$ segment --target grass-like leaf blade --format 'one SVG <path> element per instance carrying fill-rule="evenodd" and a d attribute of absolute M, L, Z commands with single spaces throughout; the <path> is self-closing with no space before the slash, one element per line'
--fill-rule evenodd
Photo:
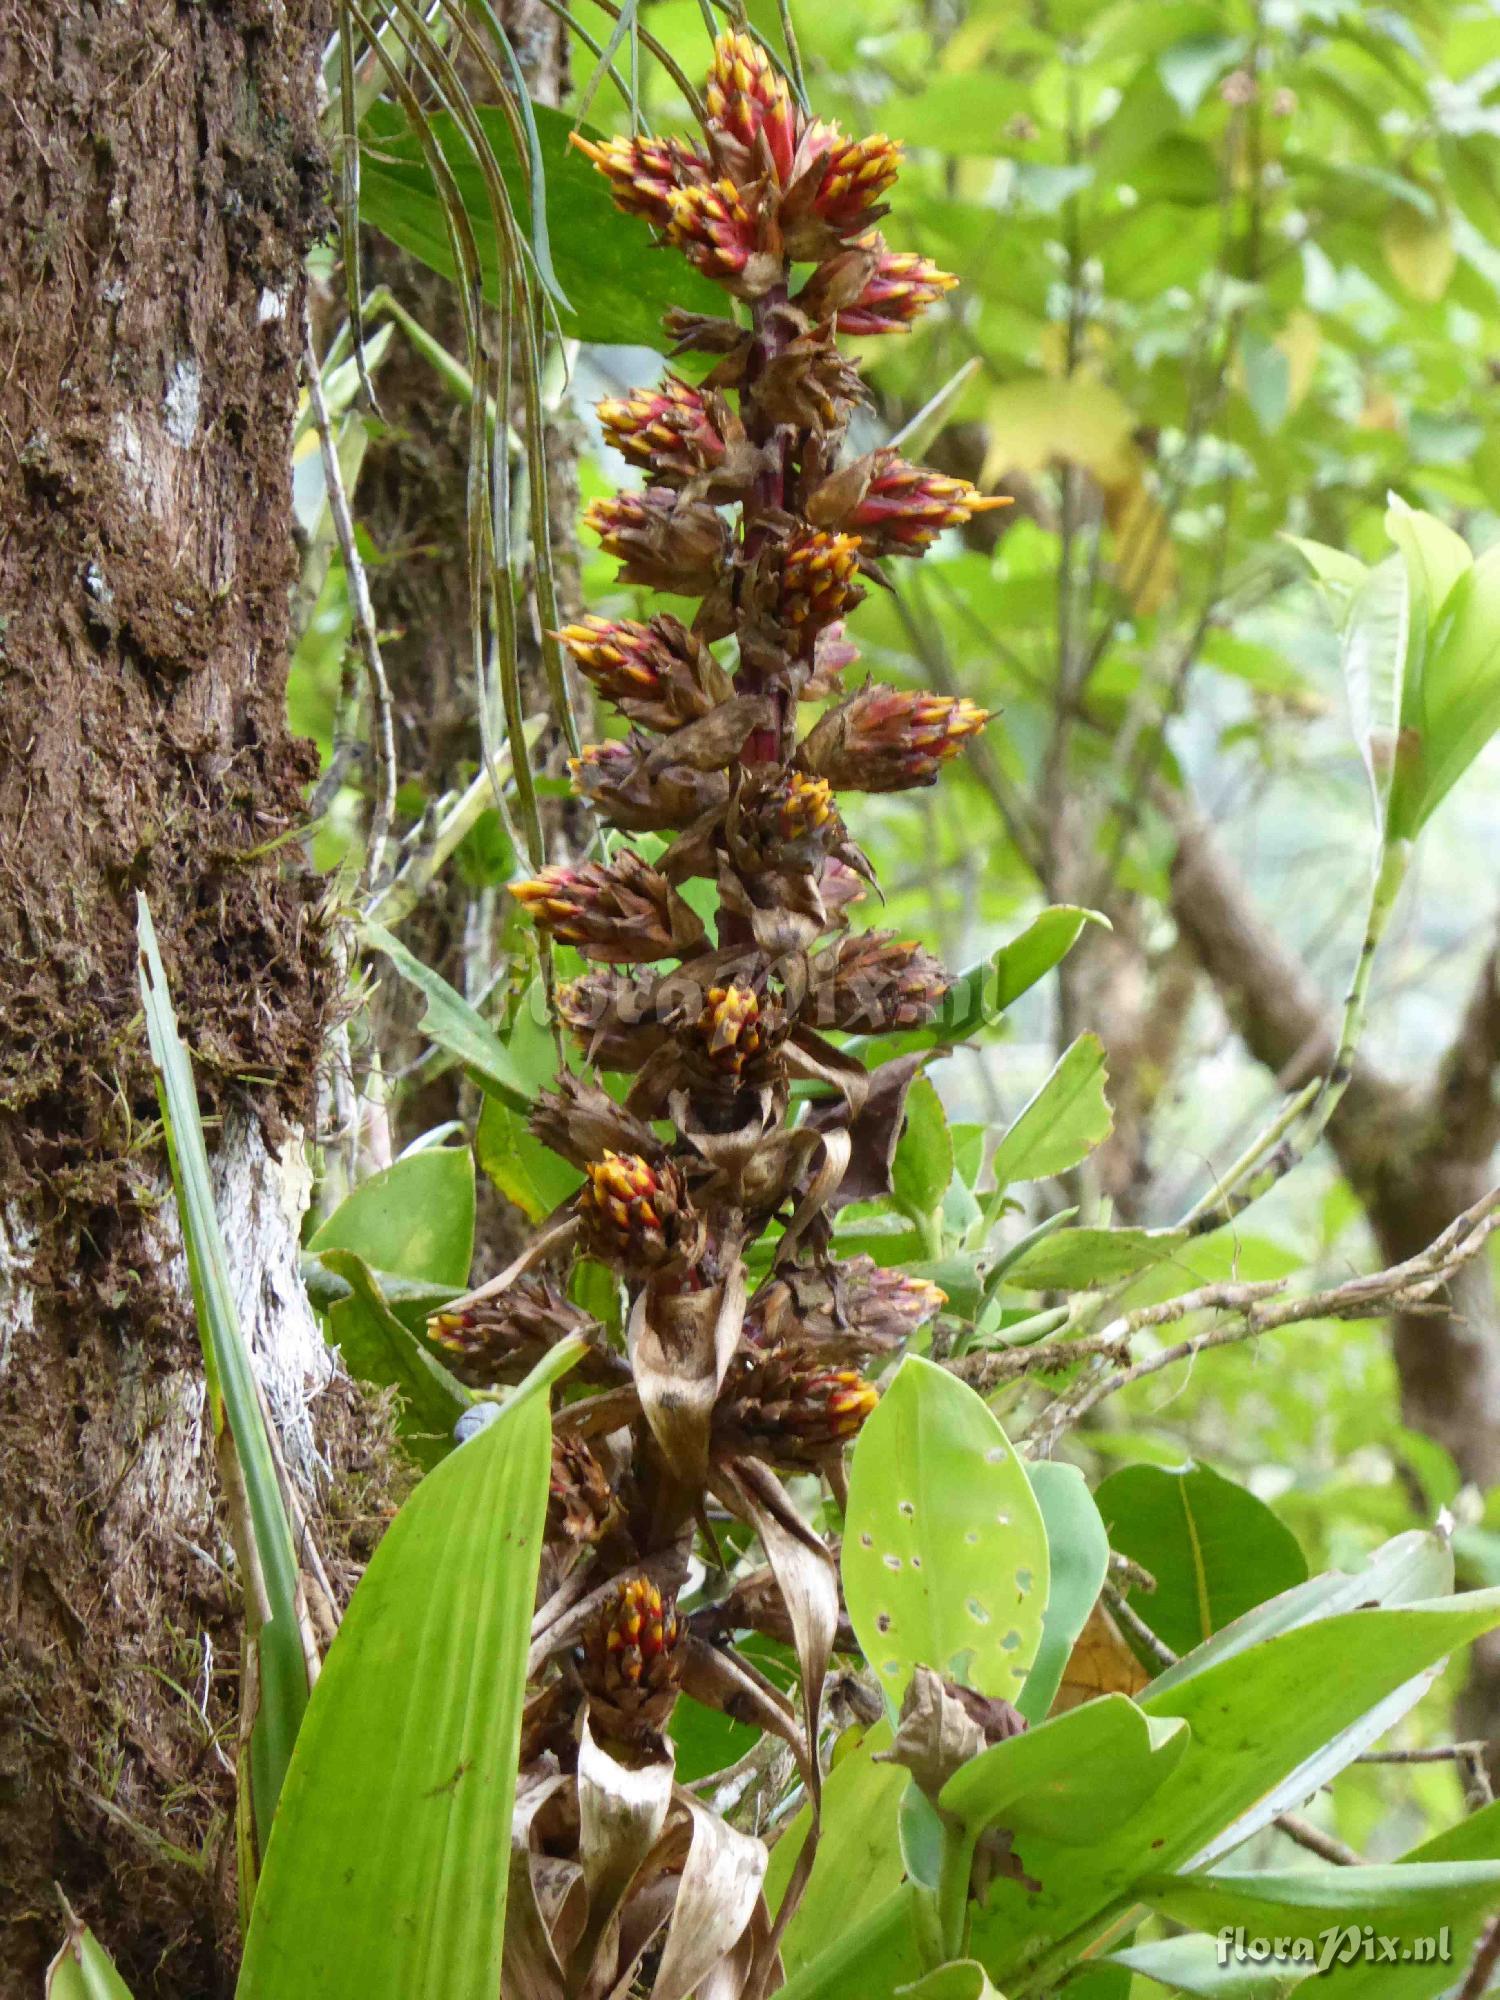
<path fill-rule="evenodd" d="M 235 1455 L 243 1484 L 246 1519 L 236 1527 L 250 1545 L 236 1549 L 246 1581 L 246 1612 L 259 1670 L 259 1702 L 251 1737 L 251 1792 L 259 1844 L 263 1849 L 308 1698 L 308 1673 L 297 1611 L 298 1574 L 292 1528 L 285 1509 L 256 1383 L 239 1323 L 214 1198 L 191 1063 L 180 1036 L 148 906 L 143 895 L 137 898 L 140 982 L 172 1177 L 177 1197 L 216 1438 Z"/>

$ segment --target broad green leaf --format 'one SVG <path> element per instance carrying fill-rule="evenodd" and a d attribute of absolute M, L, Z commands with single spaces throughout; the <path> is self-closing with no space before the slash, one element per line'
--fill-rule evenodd
<path fill-rule="evenodd" d="M 654 248 L 647 225 L 614 210 L 605 182 L 569 143 L 573 121 L 560 110 L 533 106 L 544 170 L 556 276 L 570 304 L 559 313 L 566 336 L 596 343 L 651 346 L 663 351 L 670 344 L 660 324 L 663 313 L 674 304 L 699 313 L 723 313 L 723 294 L 676 254 Z M 390 104 L 373 105 L 362 128 L 361 217 L 429 267 L 452 279 L 451 251 L 436 188 L 403 114 Z M 435 113 L 429 120 L 474 228 L 487 301 L 494 306 L 502 261 L 483 175 L 464 138 L 447 113 Z M 505 115 L 497 106 L 474 107 L 498 160 L 514 208 L 525 213 L 525 187 Z"/>
<path fill-rule="evenodd" d="M 1435 1532 L 1413 1530 L 1392 1539 L 1374 1552 L 1367 1563 L 1356 1572 L 1326 1572 L 1248 1611 L 1151 1682 L 1152 1696 L 1163 1696 L 1170 1688 L 1259 1643 L 1313 1621 L 1373 1604 L 1388 1607 L 1434 1598 L 1452 1590 L 1454 1578 L 1453 1554 L 1446 1540 Z"/>
<path fill-rule="evenodd" d="M 334 1303 L 327 1313 L 327 1337 L 340 1351 L 353 1378 L 380 1387 L 396 1387 L 400 1403 L 397 1424 L 411 1454 L 420 1464 L 430 1467 L 450 1453 L 455 1422 L 474 1401 L 466 1390 L 429 1352 L 393 1312 L 369 1266 L 354 1251 L 331 1249 L 321 1252 L 323 1264 L 349 1287 L 349 1296 Z"/>
<path fill-rule="evenodd" d="M 994 1416 L 974 1390 L 922 1358 L 908 1354 L 860 1433 L 851 1464 L 842 1561 L 846 1606 L 862 1647 L 894 1708 L 916 1666 L 925 1665 L 990 1695 L 1016 1698 L 1036 1655 L 1048 1593 L 1046 1537 L 1041 1515 L 1023 1467 Z"/>
<path fill-rule="evenodd" d="M 176 1193 L 216 1438 L 227 1435 L 243 1481 L 246 1518 L 236 1521 L 236 1538 L 249 1541 L 237 1551 L 247 1576 L 258 1566 L 261 1591 L 245 1586 L 246 1619 L 259 1671 L 259 1694 L 250 1744 L 250 1795 L 258 1844 L 263 1851 L 308 1699 L 308 1664 L 297 1614 L 298 1571 L 293 1538 L 253 1370 L 240 1326 L 212 1187 L 191 1062 L 180 1035 L 145 896 L 138 896 L 139 978 L 173 1184 Z M 253 1892 L 253 1859 L 240 1851 L 240 1897 L 246 1907 Z M 258 1613 L 262 1594 L 267 1616 Z"/>
<path fill-rule="evenodd" d="M 547 1388 L 579 1356 L 581 1343 L 564 1341 L 517 1391 L 498 1419 L 424 1478 L 387 1531 L 351 1600 L 311 1701 L 266 1855 L 237 2000 L 367 2000 L 386 1993 L 407 2000 L 493 2000 L 499 1989 L 513 1797 L 527 1654 L 547 1498 L 551 1443 Z"/>
<path fill-rule="evenodd" d="M 919 1076 L 913 1083 L 905 1100 L 905 1120 L 892 1165 L 892 1194 L 900 1209 L 915 1218 L 926 1218 L 937 1209 L 952 1180 L 954 1168 L 953 1148 L 941 1099 L 930 1080 Z"/>
<path fill-rule="evenodd" d="M 1126 1466 L 1102 1481 L 1095 1498 L 1112 1546 L 1144 1568 L 1157 1581 L 1155 1593 L 1133 1592 L 1130 1606 L 1175 1653 L 1184 1655 L 1245 1612 L 1306 1580 L 1306 1562 L 1294 1535 L 1262 1501 L 1206 1466 L 1193 1466 L 1171 1471 L 1148 1465 Z"/>
<path fill-rule="evenodd" d="M 1384 526 L 1404 557 L 1414 588 L 1419 581 L 1430 619 L 1437 616 L 1462 575 L 1472 566 L 1473 558 L 1465 542 L 1455 531 L 1431 514 L 1411 508 L 1393 494 L 1387 509 Z"/>
<path fill-rule="evenodd" d="M 1005 1996 L 997 1992 L 981 1965 L 972 1960 L 956 1960 L 935 1969 L 915 1983 L 895 1989 L 900 2000 L 1005 2000 Z"/>
<path fill-rule="evenodd" d="M 1043 1518 L 1049 1550 L 1049 1596 L 1036 1658 L 1016 1706 L 1033 1728 L 1044 1721 L 1057 1691 L 1073 1645 L 1097 1599 L 1108 1570 L 1109 1540 L 1097 1507 L 1078 1468 L 1051 1460 L 1028 1463 L 1026 1470 Z"/>
<path fill-rule="evenodd" d="M 430 1041 L 452 1055 L 473 1074 L 482 1087 L 524 1111 L 534 1095 L 518 1072 L 503 1042 L 485 1020 L 447 981 L 417 958 L 389 932 L 377 924 L 368 923 L 361 927 L 361 942 L 387 956 L 399 974 L 425 995 L 427 1005 L 419 1025 Z"/>
<path fill-rule="evenodd" d="M 524 1119 L 510 1105 L 495 1096 L 484 1103 L 475 1135 L 475 1150 L 480 1166 L 499 1191 L 533 1222 L 542 1220 L 579 1188 L 584 1175 L 532 1135 Z"/>
<path fill-rule="evenodd" d="M 1148 1877 L 1136 1885 L 1135 1893 L 1147 1906 L 1194 1928 L 1212 1931 L 1240 1925 L 1252 1936 L 1315 1935 L 1330 1926 L 1373 1925 L 1376 1934 L 1414 1939 L 1424 1933 L 1435 1934 L 1445 1922 L 1487 1915 L 1500 1907 L 1500 1861 L 1475 1860 L 1414 1862 L 1359 1867 L 1213 1873 L 1170 1877 Z"/>
<path fill-rule="evenodd" d="M 877 1754 L 889 1749 L 892 1729 L 883 1721 L 866 1731 L 860 1743 L 837 1760 L 824 1784 L 821 1838 L 804 1897 L 784 1936 L 782 1950 L 788 1975 L 819 1953 L 829 1938 L 878 1909 L 901 1884 L 903 1869 L 897 1826 L 897 1809 L 908 1784 L 908 1772 L 900 1765 L 875 1761 Z M 810 1809 L 804 1806 L 773 1846 L 765 1886 L 768 1906 L 775 1914 L 812 1823 Z"/>
<path fill-rule="evenodd" d="M 1096 1035 L 1086 1033 L 1073 1042 L 1000 1140 L 991 1163 L 998 1193 L 1013 1182 L 1048 1178 L 1076 1167 L 1112 1130 L 1112 1111 L 1105 1093 L 1106 1072 L 1104 1048 Z M 997 1207 L 994 1195 L 987 1204 L 993 1214 Z"/>
<path fill-rule="evenodd" d="M 1145 1230 L 1141 1229 L 1062 1228 L 1035 1242 L 1007 1271 L 1007 1282 L 1014 1287 L 1029 1290 L 1071 1290 L 1114 1281 L 1169 1261 L 1192 1242 L 1188 1231 L 1177 1229 Z"/>
<path fill-rule="evenodd" d="M 47 1969 L 44 2000 L 132 2000 L 132 1995 L 107 1954 L 87 1927 L 71 1914 L 65 1941 Z"/>
<path fill-rule="evenodd" d="M 1347 1735 L 1351 1757 L 1365 1746 L 1355 1725 L 1452 1651 L 1500 1623 L 1500 1590 L 1390 1610 L 1370 1608 L 1317 1619 L 1190 1672 L 1163 1693 L 1148 1688 L 1139 1705 L 1154 1720 L 1177 1716 L 1188 1723 L 1192 1736 L 1178 1766 L 1129 1823 L 1083 1855 L 1056 1842 L 1032 1840 L 1026 1867 L 1044 1886 L 1035 1894 L 1006 1881 L 992 1883 L 988 1909 L 974 1921 L 973 1949 L 1002 1987 L 1019 1965 L 1033 1973 L 1048 1960 L 1049 1940 L 1080 1932 L 1080 1942 L 1141 1876 L 1183 1868 L 1212 1853 L 1215 1839 L 1232 1825 L 1252 1830 L 1282 1781 L 1311 1768 L 1323 1747 Z M 1322 1780 L 1314 1774 L 1303 1798 Z"/>
<path fill-rule="evenodd" d="M 407 1155 L 361 1182 L 314 1234 L 306 1246 L 313 1255 L 329 1250 L 353 1251 L 370 1267 L 393 1271 L 408 1279 L 461 1287 L 467 1281 L 472 1258 L 475 1212 L 473 1155 L 465 1148 L 432 1147 Z"/>
<path fill-rule="evenodd" d="M 974 1831 L 999 1824 L 1022 1836 L 1047 1840 L 1069 1848 L 1087 1848 L 1127 1824 L 1176 1767 L 1188 1746 L 1188 1731 L 1180 1721 L 1149 1718 L 1124 1694 L 1112 1693 L 1083 1704 L 990 1747 L 958 1771 L 943 1788 L 939 1804 Z"/>

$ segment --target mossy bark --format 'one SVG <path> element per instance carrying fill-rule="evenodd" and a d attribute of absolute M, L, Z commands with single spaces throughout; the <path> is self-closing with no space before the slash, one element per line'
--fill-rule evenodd
<path fill-rule="evenodd" d="M 0 1099 L 0 1992 L 34 1992 L 58 1932 L 57 1883 L 115 1952 L 139 2000 L 227 1993 L 233 1964 L 232 1757 L 239 1657 L 237 1592 L 216 1500 L 195 1333 L 167 1190 L 135 976 L 135 891 L 148 894 L 200 1082 L 241 1308 L 293 1460 L 352 1516 L 382 1508 L 353 1391 L 334 1377 L 296 1275 L 302 1128 L 337 984 L 314 883 L 298 869 L 297 829 L 313 753 L 286 733 L 291 431 L 296 409 L 305 252 L 325 225 L 327 173 L 317 127 L 317 65 L 330 20 L 324 0 L 0 1 L 0 174 L 8 255 L 0 329 Z"/>

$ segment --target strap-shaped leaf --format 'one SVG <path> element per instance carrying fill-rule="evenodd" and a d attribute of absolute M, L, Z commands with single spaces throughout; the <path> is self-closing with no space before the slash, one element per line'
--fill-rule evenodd
<path fill-rule="evenodd" d="M 354 2000 L 399 1993 L 403 2000 L 493 2000 L 499 1990 L 516 1765 L 528 1643 L 546 1506 L 551 1443 L 546 1387 L 582 1353 L 582 1343 L 569 1339 L 550 1354 L 489 1426 L 424 1478 L 386 1533 L 351 1601 L 309 1707 L 267 1853 L 238 1992 L 240 2000 Z"/>
<path fill-rule="evenodd" d="M 1108 1568 L 1110 1545 L 1099 1511 L 1078 1468 L 1056 1461 L 1039 1461 L 1026 1467 L 1043 1519 L 1049 1550 L 1049 1592 L 1039 1650 L 1016 1706 L 1033 1728 L 1045 1720 L 1061 1681 L 1073 1646 L 1099 1596 Z"/>
<path fill-rule="evenodd" d="M 308 1665 L 298 1615 L 298 1572 L 291 1524 L 286 1513 L 256 1381 L 239 1322 L 214 1200 L 191 1063 L 181 1039 L 148 905 L 138 898 L 140 982 L 173 1183 L 176 1191 L 215 1433 L 231 1455 L 230 1480 L 244 1486 L 243 1516 L 234 1523 L 245 1584 L 247 1620 L 257 1655 L 258 1701 L 251 1736 L 251 1798 L 258 1841 L 263 1850 L 308 1699 Z M 242 1900 L 250 1895 L 248 1857 L 242 1855 Z"/>

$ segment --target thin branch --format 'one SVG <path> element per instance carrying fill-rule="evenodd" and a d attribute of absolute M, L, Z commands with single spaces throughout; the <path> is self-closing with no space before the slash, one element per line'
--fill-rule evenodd
<path fill-rule="evenodd" d="M 1130 1383 L 1141 1380 L 1211 1348 L 1236 1343 L 1291 1324 L 1315 1319 L 1366 1318 L 1393 1311 L 1410 1313 L 1424 1308 L 1460 1267 L 1475 1257 L 1500 1223 L 1500 1189 L 1496 1187 L 1457 1217 L 1426 1250 L 1404 1262 L 1323 1290 L 1290 1298 L 1277 1297 L 1279 1281 L 1240 1286 L 1208 1286 L 1175 1300 L 1120 1316 L 1097 1334 L 1078 1341 L 1040 1345 L 1023 1353 L 973 1357 L 971 1363 L 990 1361 L 995 1381 L 1023 1373 L 1050 1371 L 1078 1360 L 1127 1353 L 1135 1332 L 1196 1310 L 1230 1311 L 1234 1316 L 1227 1325 L 1211 1328 L 1139 1362 L 1121 1366 L 1105 1377 L 1086 1377 L 1052 1402 L 1032 1429 L 1032 1439 L 1044 1453 L 1064 1428 Z"/>
<path fill-rule="evenodd" d="M 1490 1746 L 1482 1738 L 1471 1741 L 1409 1749 L 1398 1749 L 1363 1753 L 1355 1762 L 1370 1764 L 1425 1764 L 1452 1761 L 1461 1762 L 1472 1756 L 1484 1754 Z"/>
<path fill-rule="evenodd" d="M 310 407 L 319 437 L 327 495 L 349 587 L 354 626 L 370 690 L 373 738 L 377 756 L 377 791 L 371 814 L 366 856 L 359 883 L 360 895 L 367 893 L 378 879 L 389 834 L 395 818 L 397 768 L 391 696 L 378 638 L 368 581 L 359 550 L 314 346 L 310 314 L 304 306 L 303 359 Z"/>

